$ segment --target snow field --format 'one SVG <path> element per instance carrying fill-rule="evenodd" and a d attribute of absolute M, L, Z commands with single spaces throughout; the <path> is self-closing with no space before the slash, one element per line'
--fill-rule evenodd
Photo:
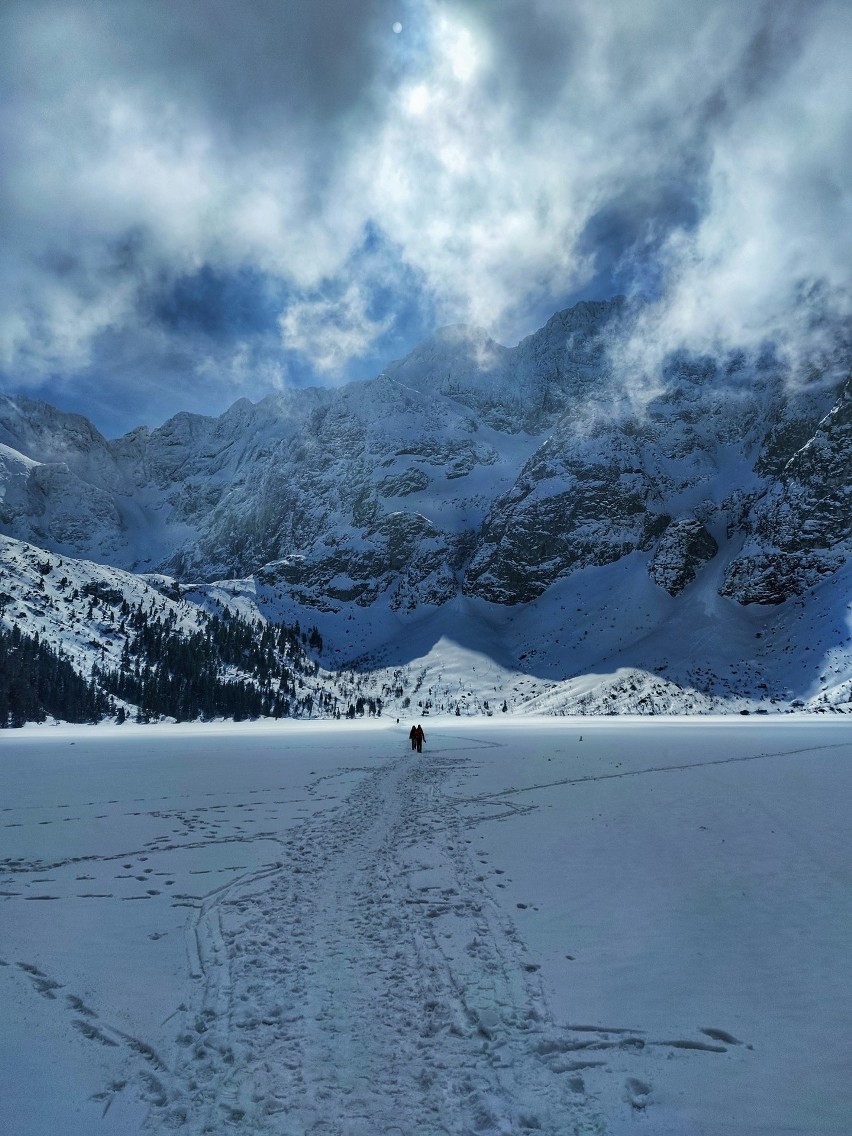
<path fill-rule="evenodd" d="M 0 996 L 6 1009 L 0 1040 L 0 1127 L 19 1136 L 183 1131 L 299 1134 L 596 1133 L 683 1136 L 849 1132 L 852 1103 L 845 1066 L 850 1038 L 846 962 L 850 929 L 852 734 L 845 722 L 786 719 L 782 722 L 426 719 L 425 754 L 412 755 L 406 737 L 411 722 L 28 729 L 0 741 Z"/>
<path fill-rule="evenodd" d="M 849 727 L 794 720 L 771 726 L 727 720 L 608 723 L 574 719 L 569 728 L 541 727 L 527 739 L 522 755 L 508 742 L 465 786 L 480 807 L 490 802 L 496 819 L 482 831 L 479 847 L 502 872 L 498 884 L 509 906 L 519 905 L 519 928 L 539 971 L 556 1021 L 624 1028 L 644 1044 L 634 1049 L 591 1045 L 587 1055 L 605 1063 L 583 1073 L 587 1091 L 602 1104 L 611 1134 L 630 1133 L 645 1116 L 654 1135 L 848 1132 L 852 1114 L 852 1095 L 842 1068 L 850 1052 L 849 995 L 842 962 L 852 928 L 852 850 L 847 821 L 852 785 Z M 623 1077 L 625 1102 L 635 1081 L 648 1087 L 648 1095 L 631 1101 L 632 1117 L 614 1108 L 616 1083 Z"/>

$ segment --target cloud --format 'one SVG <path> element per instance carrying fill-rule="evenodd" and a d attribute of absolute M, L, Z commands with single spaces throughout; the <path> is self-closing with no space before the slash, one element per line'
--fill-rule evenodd
<path fill-rule="evenodd" d="M 387 316 L 382 319 L 371 318 L 368 311 L 369 299 L 355 283 L 350 283 L 341 293 L 333 297 L 316 295 L 297 300 L 290 304 L 280 318 L 280 322 L 284 346 L 308 359 L 316 371 L 328 377 L 340 378 L 351 360 L 367 353 L 375 341 L 389 330 L 392 320 Z"/>
<path fill-rule="evenodd" d="M 827 347 L 839 324 L 852 316 L 849 269 L 852 256 L 852 81 L 845 60 L 852 30 L 852 14 L 847 5 L 825 5 L 778 81 L 758 89 L 714 140 L 706 182 L 706 201 L 699 223 L 691 230 L 668 233 L 660 255 L 666 281 L 662 297 L 641 318 L 631 350 L 645 370 L 659 367 L 661 355 L 680 346 L 711 351 L 733 346 L 759 348 L 769 340 L 795 369 Z"/>
<path fill-rule="evenodd" d="M 250 267 L 307 288 L 340 267 L 340 252 L 359 238 L 360 218 L 336 208 L 330 218 L 324 199 L 348 144 L 344 118 L 369 105 L 373 70 L 372 28 L 378 3 L 279 4 L 257 0 L 239 7 L 223 0 L 111 4 L 49 1 L 36 5 L 11 2 L 3 13 L 6 112 L 1 129 L 8 161 L 5 201 L 3 280 L 13 301 L 1 324 L 0 357 L 8 370 L 21 367 L 42 373 L 85 366 L 98 335 L 106 328 L 132 324 L 152 287 L 163 287 L 208 265 L 220 272 Z M 125 261 L 116 252 L 133 243 L 134 255 Z"/>
<path fill-rule="evenodd" d="M 652 367 L 673 346 L 779 338 L 793 355 L 815 334 L 814 298 L 833 316 L 848 314 L 850 247 L 850 84 L 845 53 L 852 13 L 841 0 L 776 0 L 744 5 L 738 0 L 570 0 L 249 0 L 237 6 L 229 0 L 7 0 L 0 14 L 0 144 L 6 157 L 0 209 L 0 363 L 9 381 L 36 386 L 110 375 L 120 404 L 122 374 L 149 384 L 154 407 L 178 377 L 187 404 L 263 391 L 263 383 L 345 374 L 386 347 L 398 353 L 435 323 L 479 323 L 505 342 L 517 339 L 570 297 L 626 291 L 651 302 L 633 345 L 630 367 Z"/>

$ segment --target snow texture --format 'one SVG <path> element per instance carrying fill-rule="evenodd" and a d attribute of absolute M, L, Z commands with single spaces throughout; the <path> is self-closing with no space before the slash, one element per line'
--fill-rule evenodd
<path fill-rule="evenodd" d="M 852 1103 L 846 1060 L 850 1041 L 847 970 L 851 858 L 847 812 L 852 786 L 852 733 L 844 719 L 763 721 L 459 720 L 426 720 L 426 751 L 413 755 L 406 740 L 410 722 L 194 727 L 27 728 L 0 738 L 0 991 L 6 1011 L 0 1042 L 0 1128 L 17 1136 L 227 1132 L 341 1136 L 544 1133 L 676 1136 L 848 1134 Z"/>

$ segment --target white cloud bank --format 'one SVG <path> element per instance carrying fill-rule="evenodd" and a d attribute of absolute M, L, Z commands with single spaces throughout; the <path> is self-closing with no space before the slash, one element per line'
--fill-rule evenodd
<path fill-rule="evenodd" d="M 0 269 L 0 365 L 22 382 L 86 367 L 106 332 L 137 336 L 142 352 L 162 337 L 151 325 L 150 297 L 206 265 L 227 273 L 248 267 L 281 280 L 290 298 L 280 316 L 281 346 L 301 353 L 319 373 L 340 373 L 392 326 L 394 314 L 372 315 L 367 294 L 375 284 L 375 256 L 365 268 L 358 253 L 368 230 L 389 241 L 383 285 L 392 293 L 415 275 L 439 322 L 471 321 L 508 340 L 531 331 L 534 312 L 597 281 L 609 255 L 621 280 L 641 291 L 651 248 L 660 296 L 640 330 L 643 349 L 782 339 L 791 351 L 813 331 L 803 295 L 816 286 L 823 305 L 848 316 L 852 231 L 852 92 L 848 62 L 852 12 L 847 2 L 782 0 L 744 5 L 738 0 L 570 0 L 410 0 L 405 4 L 319 0 L 313 6 L 185 0 L 121 3 L 11 0 L 4 8 L 5 97 L 0 132 L 6 160 Z"/>
<path fill-rule="evenodd" d="M 852 8 L 843 4 L 826 6 L 780 81 L 749 101 L 713 142 L 707 180 L 707 200 L 696 230 L 669 234 L 663 250 L 667 287 L 661 301 L 649 311 L 639 327 L 639 337 L 653 348 L 645 366 L 658 364 L 662 352 L 684 345 L 696 350 L 713 350 L 721 346 L 759 347 L 768 338 L 797 366 L 825 345 L 826 325 L 851 316 L 850 269 L 852 262 L 852 72 L 847 65 L 852 35 Z M 640 358 L 644 353 L 638 342 L 634 346 Z"/>

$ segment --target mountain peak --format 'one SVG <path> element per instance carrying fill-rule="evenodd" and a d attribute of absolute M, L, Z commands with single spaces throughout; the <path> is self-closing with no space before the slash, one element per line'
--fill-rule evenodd
<path fill-rule="evenodd" d="M 60 555 L 94 560 L 125 570 L 161 571 L 200 594 L 263 616 L 322 623 L 322 634 L 341 663 L 391 643 L 405 655 L 407 628 L 439 639 L 462 628 L 461 609 L 476 627 L 494 624 L 491 659 L 511 657 L 508 641 L 525 641 L 517 659 L 548 658 L 547 673 L 578 673 L 629 650 L 631 669 L 650 660 L 648 644 L 679 612 L 707 630 L 708 611 L 742 638 L 762 610 L 831 580 L 852 555 L 849 497 L 852 492 L 852 416 L 842 383 L 814 383 L 791 398 L 782 368 L 759 368 L 743 354 L 732 372 L 732 357 L 669 357 L 658 398 L 636 410 L 609 353 L 627 331 L 619 318 L 626 302 L 619 297 L 567 307 L 514 347 L 501 346 L 482 329 L 449 324 L 371 381 L 341 387 L 282 390 L 256 404 L 241 398 L 218 418 L 182 412 L 154 431 L 143 427 L 109 444 L 85 420 L 31 400 L 0 398 L 0 533 Z M 523 639 L 528 618 L 539 628 L 534 647 Z"/>

